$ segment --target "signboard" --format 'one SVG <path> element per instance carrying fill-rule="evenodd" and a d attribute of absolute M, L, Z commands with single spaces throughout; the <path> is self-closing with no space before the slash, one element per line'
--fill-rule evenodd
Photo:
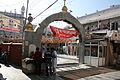
<path fill-rule="evenodd" d="M 11 18 L 2 14 L 0 14 L 0 30 L 5 30 L 15 32 L 20 32 L 20 29 L 21 25 L 20 27 L 20 21 L 16 19 Z"/>
<path fill-rule="evenodd" d="M 50 28 L 54 35 L 54 37 L 66 38 L 77 37 L 78 33 L 78 31 L 74 30 L 70 30 L 58 28 L 56 27 L 50 26 Z"/>
<path fill-rule="evenodd" d="M 4 27 L 0 27 L 1 30 L 11 31 L 16 32 L 20 32 L 20 30 L 10 28 Z"/>

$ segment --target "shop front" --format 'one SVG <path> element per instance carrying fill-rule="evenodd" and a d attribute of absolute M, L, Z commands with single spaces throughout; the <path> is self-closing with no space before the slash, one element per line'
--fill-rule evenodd
<path fill-rule="evenodd" d="M 113 65 L 120 65 L 120 50 L 119 52 L 120 46 L 120 35 L 118 31 L 117 30 L 113 30 L 111 31 L 107 34 L 105 38 L 106 38 L 108 47 L 107 51 L 107 55 L 108 55 L 106 58 L 106 65 L 110 66 Z"/>
<path fill-rule="evenodd" d="M 104 66 L 105 64 L 105 57 L 107 49 L 107 46 L 105 41 L 97 40 L 92 40 L 88 42 L 86 42 L 85 47 L 85 52 L 84 59 L 84 63 L 89 65 L 98 67 L 99 66 Z"/>

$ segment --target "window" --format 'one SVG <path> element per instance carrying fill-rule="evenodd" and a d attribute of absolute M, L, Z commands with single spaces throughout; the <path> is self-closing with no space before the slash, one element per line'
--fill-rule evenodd
<path fill-rule="evenodd" d="M 91 47 L 87 46 L 85 48 L 85 56 L 90 56 L 90 48 Z"/>
<path fill-rule="evenodd" d="M 103 56 L 102 53 L 103 55 L 102 46 L 99 46 L 99 57 L 101 57 Z"/>
<path fill-rule="evenodd" d="M 97 57 L 98 55 L 98 47 L 96 46 L 92 46 L 91 49 L 91 56 Z"/>
<path fill-rule="evenodd" d="M 120 21 L 118 21 L 118 28 L 120 28 Z"/>
<path fill-rule="evenodd" d="M 110 22 L 108 22 L 107 27 L 108 25 L 108 30 L 110 30 Z"/>
<path fill-rule="evenodd" d="M 113 24 L 112 22 L 111 30 L 118 30 L 118 22 L 114 22 Z"/>

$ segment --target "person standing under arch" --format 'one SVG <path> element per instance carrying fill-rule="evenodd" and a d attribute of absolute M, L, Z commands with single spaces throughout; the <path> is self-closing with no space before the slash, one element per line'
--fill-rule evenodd
<path fill-rule="evenodd" d="M 57 64 L 57 50 L 56 52 L 55 48 L 51 48 L 52 61 L 52 64 L 53 76 L 57 75 L 56 74 L 56 70 Z"/>
<path fill-rule="evenodd" d="M 37 46 L 35 53 L 34 53 L 32 58 L 34 59 L 35 67 L 35 71 L 37 74 L 41 73 L 41 69 L 42 59 L 42 53 Z"/>
<path fill-rule="evenodd" d="M 46 76 L 49 76 L 49 74 L 52 75 L 52 57 L 51 53 L 50 48 L 47 48 L 47 50 L 44 54 L 44 56 L 46 67 Z"/>

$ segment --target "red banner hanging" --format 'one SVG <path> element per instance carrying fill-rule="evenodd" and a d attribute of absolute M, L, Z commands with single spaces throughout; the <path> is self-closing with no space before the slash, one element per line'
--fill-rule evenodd
<path fill-rule="evenodd" d="M 54 37 L 66 38 L 70 38 L 74 36 L 77 37 L 78 33 L 78 31 L 74 30 L 70 30 L 58 28 L 56 27 L 50 26 L 50 28 L 54 35 Z"/>

